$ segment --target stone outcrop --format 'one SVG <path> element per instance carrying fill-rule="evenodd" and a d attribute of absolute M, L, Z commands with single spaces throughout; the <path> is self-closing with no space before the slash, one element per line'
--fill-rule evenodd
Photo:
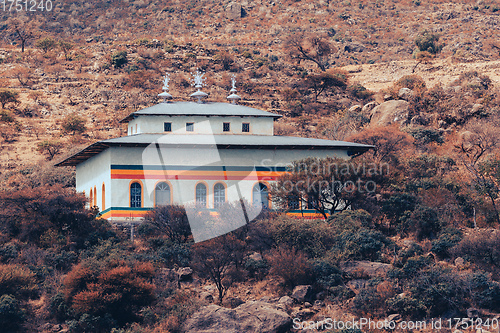
<path fill-rule="evenodd" d="M 226 12 L 226 17 L 231 20 L 235 20 L 241 18 L 242 16 L 242 7 L 240 3 L 232 2 L 227 5 L 225 10 Z"/>
<path fill-rule="evenodd" d="M 183 327 L 183 332 L 198 333 L 221 333 L 259 332 L 278 333 L 285 332 L 292 326 L 292 319 L 287 313 L 272 304 L 256 301 L 251 301 L 243 304 L 234 309 L 230 309 L 214 305 L 205 306 L 191 316 L 186 322 Z"/>
<path fill-rule="evenodd" d="M 409 102 L 402 100 L 390 100 L 379 105 L 372 110 L 370 124 L 374 125 L 385 126 L 390 125 L 394 123 L 398 123 L 402 125 L 408 122 L 408 112 Z"/>
<path fill-rule="evenodd" d="M 292 293 L 291 297 L 297 301 L 298 303 L 302 303 L 307 300 L 311 300 L 312 296 L 312 286 L 310 285 L 300 285 L 295 287 Z"/>

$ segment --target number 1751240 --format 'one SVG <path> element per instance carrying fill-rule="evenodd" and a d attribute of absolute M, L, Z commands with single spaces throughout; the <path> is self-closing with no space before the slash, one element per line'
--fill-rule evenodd
<path fill-rule="evenodd" d="M 0 0 L 0 8 L 5 12 L 17 12 L 24 11 L 28 12 L 47 11 L 52 11 L 53 7 L 53 4 L 51 0 Z"/>

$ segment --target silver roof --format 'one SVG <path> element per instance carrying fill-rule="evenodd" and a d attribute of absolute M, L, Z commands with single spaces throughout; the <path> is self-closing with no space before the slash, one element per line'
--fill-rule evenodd
<path fill-rule="evenodd" d="M 225 103 L 207 103 L 185 102 L 175 102 L 171 103 L 160 103 L 155 105 L 132 113 L 120 122 L 127 122 L 140 115 L 163 115 L 176 116 L 180 115 L 185 116 L 233 116 L 268 117 L 278 118 L 282 116 L 273 113 L 245 106 Z"/>
<path fill-rule="evenodd" d="M 152 143 L 157 143 L 161 146 L 171 147 L 188 148 L 216 147 L 218 149 L 266 149 L 276 150 L 280 149 L 315 150 L 347 150 L 351 155 L 362 153 L 374 147 L 374 146 L 349 142 L 296 137 L 257 135 L 211 135 L 189 134 L 182 135 L 174 134 L 139 134 L 100 141 L 89 146 L 78 153 L 55 165 L 58 166 L 69 166 L 76 165 L 101 152 L 110 147 L 146 147 Z"/>

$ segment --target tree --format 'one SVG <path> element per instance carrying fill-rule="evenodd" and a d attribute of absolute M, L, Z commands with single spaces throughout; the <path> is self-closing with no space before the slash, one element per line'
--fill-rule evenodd
<path fill-rule="evenodd" d="M 63 53 L 65 57 L 66 60 L 71 60 L 69 53 L 70 50 L 73 49 L 74 45 L 72 43 L 64 41 L 65 40 L 61 40 L 58 42 L 58 46 Z"/>
<path fill-rule="evenodd" d="M 37 149 L 40 153 L 48 155 L 48 160 L 52 160 L 56 154 L 58 154 L 63 146 L 63 144 L 58 141 L 52 141 L 46 140 L 39 143 L 38 142 L 38 147 Z"/>
<path fill-rule="evenodd" d="M 86 123 L 85 119 L 75 114 L 68 114 L 64 119 L 62 123 L 62 128 L 64 133 L 72 133 L 73 136 L 77 133 L 84 133 L 86 130 L 85 122 Z"/>
<path fill-rule="evenodd" d="M 45 53 L 52 50 L 53 49 L 57 46 L 57 42 L 53 39 L 50 37 L 47 37 L 40 39 L 35 43 L 36 47 L 40 49 Z"/>
<path fill-rule="evenodd" d="M 445 44 L 438 44 L 439 39 L 440 35 L 427 31 L 429 30 L 424 30 L 416 37 L 415 42 L 420 52 L 424 52 L 424 51 L 428 52 L 433 55 L 435 55 L 441 51 Z"/>
<path fill-rule="evenodd" d="M 339 71 L 333 72 L 325 72 L 309 74 L 306 77 L 305 82 L 308 88 L 314 92 L 315 99 L 316 101 L 320 94 L 329 89 L 336 87 L 345 88 L 347 85 L 347 74 L 343 72 Z"/>
<path fill-rule="evenodd" d="M 21 66 L 20 67 L 16 67 L 12 72 L 14 76 L 18 79 L 19 83 L 24 87 L 32 88 L 33 83 L 34 85 L 37 81 L 33 68 Z"/>
<path fill-rule="evenodd" d="M 193 245 L 194 255 L 193 265 L 200 275 L 208 278 L 216 285 L 218 292 L 218 298 L 219 304 L 222 304 L 223 299 L 232 283 L 232 278 L 229 272 L 236 259 L 242 256 L 240 254 L 244 248 L 244 243 L 231 234 L 227 234 Z"/>
<path fill-rule="evenodd" d="M 20 103 L 18 99 L 18 93 L 14 91 L 6 89 L 0 89 L 0 103 L 4 109 L 7 104 L 12 103 L 16 105 Z"/>
<path fill-rule="evenodd" d="M 30 21 L 27 19 L 17 19 L 17 18 L 10 21 L 11 28 L 10 29 L 17 37 L 21 43 L 21 51 L 24 52 L 26 43 L 35 37 L 33 31 L 37 31 L 37 25 L 35 21 Z"/>
<path fill-rule="evenodd" d="M 127 52 L 125 51 L 115 52 L 111 57 L 111 63 L 115 68 L 119 68 L 126 64 L 128 62 L 127 57 Z"/>
<path fill-rule="evenodd" d="M 307 36 L 303 34 L 294 34 L 286 42 L 285 47 L 291 58 L 300 62 L 301 60 L 312 61 L 323 71 L 327 69 L 329 65 L 328 59 L 333 50 L 329 42 L 317 36 Z"/>
<path fill-rule="evenodd" d="M 167 235 L 166 236 L 171 240 L 175 242 L 182 243 L 186 242 L 191 234 L 190 224 L 189 223 L 185 208 L 183 206 L 175 205 L 166 205 L 164 206 L 160 206 L 148 212 L 144 218 L 144 222 L 154 227 L 158 233 Z"/>
<path fill-rule="evenodd" d="M 294 162 L 291 171 L 282 175 L 272 187 L 271 194 L 277 205 L 283 208 L 294 209 L 306 208 L 315 210 L 327 218 L 327 214 L 337 211 L 342 211 L 365 201 L 367 197 L 374 194 L 376 187 L 376 177 L 381 175 L 383 170 L 374 163 L 366 163 L 362 161 L 328 157 L 324 159 L 310 158 Z"/>

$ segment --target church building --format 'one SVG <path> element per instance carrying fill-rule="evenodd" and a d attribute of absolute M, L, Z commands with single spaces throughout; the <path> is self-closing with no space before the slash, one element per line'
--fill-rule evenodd
<path fill-rule="evenodd" d="M 234 80 L 228 103 L 214 103 L 202 101 L 208 95 L 200 90 L 203 85 L 203 74 L 197 73 L 194 80 L 198 90 L 190 96 L 198 101 L 169 102 L 171 95 L 167 92 L 169 77 L 165 77 L 161 103 L 132 113 L 120 122 L 128 124 L 128 136 L 96 142 L 56 165 L 59 166 L 76 166 L 76 189 L 89 197 L 90 205 L 98 207 L 102 217 L 114 221 L 129 221 L 140 220 L 147 211 L 157 206 L 169 204 L 200 205 L 214 211 L 225 202 L 233 202 L 243 199 L 254 205 L 273 208 L 268 193 L 270 184 L 286 171 L 291 162 L 309 157 L 324 158 L 328 156 L 346 158 L 367 151 L 371 146 L 346 142 L 297 137 L 275 136 L 273 132 L 273 123 L 280 115 L 237 104 L 239 97 L 236 93 Z"/>

